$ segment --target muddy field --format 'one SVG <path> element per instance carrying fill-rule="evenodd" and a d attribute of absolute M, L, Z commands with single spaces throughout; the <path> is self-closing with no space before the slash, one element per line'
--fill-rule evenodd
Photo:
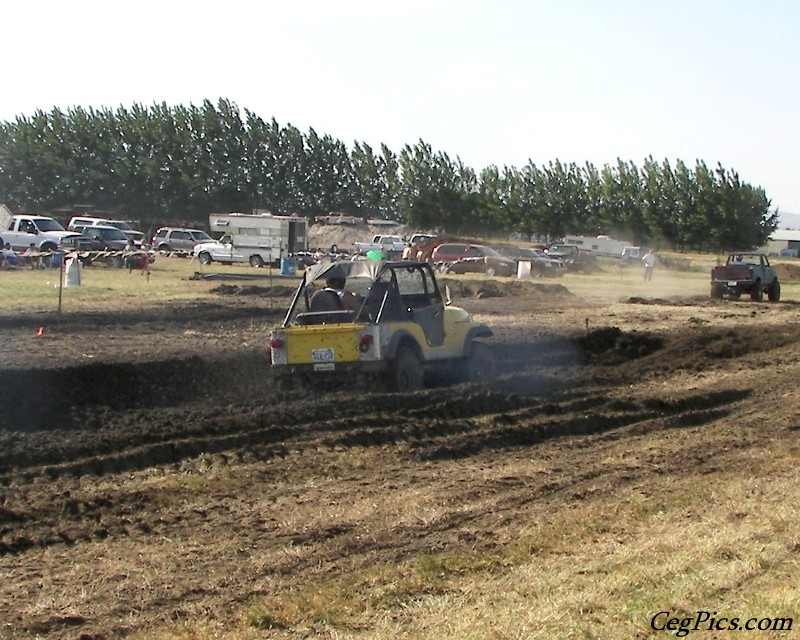
<path fill-rule="evenodd" d="M 491 387 L 433 387 L 409 396 L 386 393 L 372 382 L 324 392 L 300 389 L 278 392 L 269 381 L 265 344 L 269 326 L 280 320 L 287 298 L 268 298 L 266 289 L 220 286 L 217 303 L 68 317 L 55 324 L 41 318 L 0 316 L 5 346 L 0 381 L 0 637 L 109 639 L 157 632 L 184 621 L 201 621 L 221 636 L 242 624 L 242 611 L 261 601 L 376 566 L 399 567 L 422 551 L 497 549 L 534 521 L 544 527 L 566 508 L 643 487 L 736 466 L 745 477 L 761 471 L 740 459 L 798 447 L 798 355 L 800 319 L 796 302 L 764 303 L 610 296 L 604 303 L 575 297 L 562 283 L 509 284 L 488 291 L 483 284 L 453 280 L 456 302 L 495 328 L 494 348 L 501 374 Z M 370 631 L 372 617 L 362 612 L 357 622 L 315 623 L 300 614 L 262 620 L 252 637 L 341 637 Z M 404 606 L 399 595 L 374 616 L 403 624 Z"/>

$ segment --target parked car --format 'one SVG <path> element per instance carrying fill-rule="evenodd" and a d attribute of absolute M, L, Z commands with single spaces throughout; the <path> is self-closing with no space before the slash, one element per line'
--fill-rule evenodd
<path fill-rule="evenodd" d="M 585 258 L 596 262 L 596 256 L 587 251 L 581 251 L 578 246 L 561 243 L 554 243 L 549 245 L 545 252 L 552 257 L 556 257 L 566 261 L 567 260 L 572 260 L 577 261 Z"/>
<path fill-rule="evenodd" d="M 568 271 L 578 271 L 591 270 L 597 262 L 597 257 L 592 252 L 580 251 L 579 246 L 560 243 L 553 243 L 544 251 L 548 256 L 563 261 L 566 265 Z"/>
<path fill-rule="evenodd" d="M 431 234 L 421 233 L 415 233 L 409 238 L 409 242 L 414 246 L 423 242 L 436 238 L 437 236 Z"/>
<path fill-rule="evenodd" d="M 490 276 L 512 276 L 516 274 L 518 264 L 512 259 L 502 256 L 495 250 L 482 245 L 455 243 L 443 243 L 433 249 L 430 260 L 442 273 L 484 273 Z"/>
<path fill-rule="evenodd" d="M 67 229 L 81 233 L 84 228 L 92 226 L 112 226 L 117 228 L 123 232 L 128 238 L 133 239 L 136 246 L 138 247 L 145 242 L 145 234 L 132 228 L 127 221 L 93 217 L 89 216 L 75 216 L 70 219 Z"/>
<path fill-rule="evenodd" d="M 111 226 L 101 226 L 99 225 L 83 227 L 81 233 L 91 240 L 91 249 L 98 251 L 122 251 L 127 248 L 129 240 L 128 236 L 118 228 Z"/>
<path fill-rule="evenodd" d="M 562 277 L 567 271 L 567 266 L 564 261 L 550 256 L 542 249 L 512 246 L 496 247 L 499 254 L 505 256 L 514 260 L 517 264 L 522 261 L 530 262 L 531 266 L 531 275 L 534 277 Z"/>
<path fill-rule="evenodd" d="M 99 262 L 115 268 L 120 268 L 124 266 L 123 252 L 129 248 L 129 238 L 118 228 L 111 226 L 97 226 L 82 227 L 81 234 L 90 241 L 90 251 L 102 253 L 83 257 L 81 261 L 86 266 Z"/>
<path fill-rule="evenodd" d="M 158 229 L 152 239 L 151 247 L 159 251 L 179 251 L 192 252 L 195 245 L 201 242 L 213 242 L 213 238 L 209 234 L 204 231 L 197 229 L 170 227 L 163 227 Z"/>

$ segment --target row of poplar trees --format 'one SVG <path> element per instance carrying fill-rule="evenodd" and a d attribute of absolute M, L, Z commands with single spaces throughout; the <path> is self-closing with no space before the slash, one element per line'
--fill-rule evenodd
<path fill-rule="evenodd" d="M 515 232 L 556 238 L 568 234 L 608 234 L 633 242 L 685 250 L 712 250 L 761 246 L 777 225 L 778 216 L 762 189 L 742 182 L 735 171 L 697 161 L 694 166 L 647 158 L 641 167 L 624 160 L 600 167 L 555 161 L 540 167 L 530 162 L 521 168 L 489 166 L 478 172 L 422 141 L 405 146 L 397 153 L 382 145 L 379 150 L 355 141 L 351 148 L 332 137 L 265 120 L 225 99 L 216 104 L 206 101 L 200 106 L 135 105 L 130 108 L 38 111 L 32 116 L 0 124 L 0 200 L 15 212 L 46 213 L 65 210 L 76 203 L 91 203 L 92 207 L 147 224 L 205 224 L 209 213 L 266 209 L 275 213 L 313 216 L 334 212 L 396 220 L 421 228 L 471 236 Z"/>

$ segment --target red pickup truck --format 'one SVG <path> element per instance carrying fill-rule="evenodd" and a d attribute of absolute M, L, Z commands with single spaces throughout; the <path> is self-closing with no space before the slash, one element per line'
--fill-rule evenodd
<path fill-rule="evenodd" d="M 771 302 L 776 302 L 780 300 L 780 285 L 776 268 L 770 266 L 767 256 L 763 254 L 742 252 L 729 254 L 725 265 L 720 265 L 711 269 L 711 298 L 718 299 L 728 296 L 734 299 L 738 299 L 744 294 L 749 294 L 752 301 L 761 301 L 765 292 Z"/>

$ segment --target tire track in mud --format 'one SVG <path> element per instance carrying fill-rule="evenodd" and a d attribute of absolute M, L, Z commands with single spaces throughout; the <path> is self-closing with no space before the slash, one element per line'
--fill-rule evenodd
<path fill-rule="evenodd" d="M 247 447 L 260 458 L 285 454 L 286 450 L 323 438 L 330 433 L 345 432 L 354 428 L 386 429 L 388 416 L 402 415 L 409 402 L 408 396 L 393 394 L 362 395 L 362 403 L 343 402 L 342 396 L 333 394 L 313 402 L 303 401 L 291 403 L 286 396 L 270 407 L 253 408 L 249 407 L 213 417 L 192 417 L 190 423 L 181 421 L 165 432 L 163 422 L 138 433 L 132 433 L 137 423 L 117 424 L 114 430 L 100 433 L 92 442 L 91 432 L 79 430 L 68 433 L 48 433 L 44 443 L 40 438 L 40 447 L 26 452 L 16 449 L 25 447 L 30 442 L 14 437 L 6 437 L 7 453 L 0 457 L 0 486 L 15 480 L 30 481 L 39 476 L 52 480 L 61 476 L 99 475 L 132 471 L 160 465 L 177 463 L 201 454 L 230 452 Z M 457 389 L 421 391 L 414 396 L 423 408 L 406 412 L 411 419 L 431 418 L 452 419 L 534 405 L 540 401 L 536 398 L 488 391 L 462 396 Z M 335 438 L 330 440 L 332 446 L 339 444 Z"/>
<path fill-rule="evenodd" d="M 542 503 L 569 500 L 602 499 L 604 494 L 639 481 L 653 473 L 684 473 L 671 458 L 653 455 L 643 463 L 620 460 L 611 465 L 591 453 L 591 442 L 586 442 L 584 456 L 579 464 L 540 475 L 506 477 L 476 486 L 456 476 L 439 491 L 459 498 L 455 502 L 443 501 L 447 504 L 434 519 L 403 523 L 363 536 L 359 523 L 347 522 L 307 527 L 298 532 L 278 536 L 279 541 L 288 538 L 294 546 L 313 548 L 313 555 L 299 553 L 285 556 L 270 568 L 274 575 L 290 576 L 307 571 L 317 571 L 328 564 L 340 564 L 343 558 L 356 565 L 374 562 L 376 552 L 380 552 L 384 562 L 398 564 L 422 545 L 431 552 L 447 549 L 451 544 L 468 541 L 471 548 L 494 549 L 497 544 L 497 529 L 503 522 L 523 518 L 525 513 L 539 509 Z M 653 408 L 654 415 L 643 418 L 643 423 L 631 422 L 627 433 L 635 437 L 652 430 L 674 427 L 660 421 L 671 418 L 663 414 L 673 411 L 676 417 L 704 414 L 712 421 L 714 411 L 726 411 L 727 404 L 742 399 L 731 392 L 697 394 Z M 648 398 L 639 403 L 611 399 L 606 403 L 608 407 L 633 411 L 652 402 Z M 582 398 L 576 398 L 576 405 L 595 406 Z M 704 455 L 711 456 L 714 452 L 708 449 Z M 600 490 L 594 483 L 601 478 Z M 718 445 L 727 450 L 728 442 Z"/>
<path fill-rule="evenodd" d="M 532 313 L 530 327 L 498 327 L 496 352 L 501 361 L 500 378 L 494 387 L 436 387 L 410 396 L 357 391 L 279 393 L 267 382 L 266 360 L 241 353 L 218 358 L 205 351 L 194 358 L 72 368 L 70 374 L 86 377 L 76 408 L 62 379 L 50 386 L 60 411 L 43 412 L 36 427 L 0 426 L 0 555 L 11 578 L 1 596 L 7 617 L 22 634 L 96 638 L 131 634 L 201 610 L 215 616 L 230 615 L 231 606 L 274 592 L 347 574 L 353 568 L 406 562 L 421 553 L 470 547 L 492 553 L 536 521 L 544 524 L 578 501 L 603 499 L 616 491 L 647 491 L 656 476 L 739 470 L 735 448 L 777 439 L 775 429 L 742 429 L 717 418 L 735 413 L 772 411 L 777 401 L 740 376 L 737 391 L 724 381 L 710 389 L 717 373 L 777 358 L 791 358 L 798 325 L 778 325 L 765 332 L 756 320 L 731 329 L 701 324 L 665 332 L 577 330 L 539 329 Z M 75 614 L 41 604 L 61 601 L 61 585 L 41 585 L 41 571 L 75 580 L 79 569 L 91 573 L 100 556 L 135 567 L 139 553 L 161 558 L 158 574 L 141 575 L 128 570 L 105 585 L 69 582 L 92 597 Z M 361 509 L 361 504 L 392 504 L 398 495 L 421 495 L 419 513 L 394 513 L 394 504 L 377 510 Z M 16 364 L 34 387 L 46 374 Z M 10 399 L 0 405 L 22 420 L 30 416 Z M 188 314 L 174 313 L 175 324 L 196 329 Z M 87 335 L 76 324 L 75 337 Z"/>
<path fill-rule="evenodd" d="M 193 441 L 207 439 L 210 453 L 249 443 L 247 436 L 227 442 L 216 437 L 240 431 L 237 414 L 249 413 L 252 424 L 294 429 L 300 423 L 325 422 L 334 417 L 370 420 L 369 406 L 381 407 L 374 423 L 385 426 L 386 417 L 408 412 L 408 398 L 389 393 L 359 394 L 355 402 L 346 395 L 314 390 L 310 400 L 305 390 L 280 392 L 269 383 L 269 365 L 262 355 L 208 361 L 198 357 L 139 365 L 124 363 L 90 365 L 59 370 L 0 371 L 0 387 L 7 391 L 0 403 L 13 430 L 0 430 L 0 486 L 12 472 L 37 473 L 36 467 L 47 465 L 49 477 L 82 470 L 95 474 L 103 473 L 103 456 L 109 458 L 109 470 L 127 471 L 136 467 L 121 462 L 126 450 L 132 459 L 146 458 L 150 451 L 156 464 L 177 461 L 195 453 Z M 572 349 L 569 341 L 561 341 L 560 347 L 500 349 L 499 356 L 506 363 L 502 385 L 512 393 L 528 396 L 553 393 L 565 384 L 565 378 L 547 370 L 538 375 L 524 370 L 531 367 L 532 350 L 563 361 L 566 357 L 554 355 L 561 348 Z M 430 403 L 445 417 L 458 415 L 466 406 L 461 395 L 450 386 L 423 391 L 417 404 L 422 407 L 416 415 L 426 417 Z M 254 441 L 259 437 L 252 427 L 242 429 Z M 36 395 L 22 394 L 21 389 L 37 389 Z M 519 358 L 512 363 L 507 351 L 514 352 Z M 20 402 L 10 400 L 20 395 L 29 400 Z M 233 412 L 226 415 L 228 398 Z M 552 365 L 536 363 L 540 368 Z"/>
<path fill-rule="evenodd" d="M 527 370 L 501 376 L 493 387 L 483 388 L 466 385 L 431 389 L 413 394 L 360 394 L 356 403 L 345 393 L 325 394 L 309 399 L 298 391 L 271 395 L 268 406 L 253 398 L 270 390 L 264 382 L 244 391 L 249 400 L 212 406 L 186 405 L 166 411 L 157 409 L 112 412 L 114 422 L 94 436 L 91 431 L 76 429 L 30 434 L 38 446 L 29 449 L 30 439 L 3 432 L 5 453 L 0 458 L 0 528 L 0 554 L 15 554 L 34 546 L 68 545 L 126 533 L 132 529 L 146 535 L 174 526 L 168 517 L 148 522 L 149 502 L 142 494 L 95 495 L 83 500 L 57 491 L 80 478 L 137 472 L 156 467 L 190 468 L 202 456 L 204 463 L 225 466 L 243 461 L 261 461 L 305 451 L 394 446 L 400 456 L 415 460 L 456 460 L 483 454 L 533 446 L 555 438 L 606 435 L 626 428 L 638 431 L 696 426 L 727 416 L 738 402 L 747 401 L 747 390 L 688 393 L 676 398 L 630 399 L 625 388 L 608 383 L 608 376 L 594 376 L 602 384 L 584 382 L 601 369 L 623 380 L 629 373 L 607 331 L 601 336 L 609 346 L 595 350 L 595 363 L 563 372 L 531 364 Z M 629 349 L 630 337 L 625 338 L 626 351 L 647 366 L 648 353 Z M 41 495 L 41 480 L 53 483 L 53 495 Z M 684 351 L 685 341 L 680 340 L 665 349 Z M 546 392 L 530 394 L 517 392 L 522 388 Z M 602 362 L 603 352 L 610 351 L 610 363 Z M 241 375 L 241 370 L 228 372 L 232 378 Z M 756 348 L 737 351 L 738 357 Z M 648 338 L 646 345 L 661 344 Z"/>
<path fill-rule="evenodd" d="M 341 395 L 322 396 L 309 403 L 297 394 L 273 395 L 270 406 L 247 405 L 226 414 L 218 407 L 211 411 L 200 406 L 192 410 L 176 411 L 172 416 L 140 410 L 122 420 L 116 417 L 110 427 L 88 430 L 75 429 L 66 433 L 50 432 L 44 437 L 22 437 L 17 433 L 0 432 L 3 453 L 0 457 L 0 485 L 7 484 L 12 476 L 30 479 L 39 475 L 52 479 L 62 475 L 78 476 L 131 471 L 159 465 L 176 463 L 202 453 L 215 454 L 250 446 L 264 457 L 284 454 L 287 441 L 297 447 L 301 436 L 326 431 L 350 431 L 342 436 L 328 438 L 329 444 L 350 446 L 362 443 L 388 443 L 408 438 L 409 429 L 419 439 L 440 437 L 471 428 L 457 423 L 459 419 L 490 413 L 513 414 L 518 408 L 541 406 L 541 399 L 577 382 L 560 373 L 523 371 L 500 379 L 496 385 L 511 391 L 463 395 L 453 388 L 433 390 L 418 394 L 417 409 L 409 409 L 407 398 L 392 394 L 359 395 L 359 402 L 342 401 Z M 604 349 L 593 348 L 596 354 L 610 351 L 616 360 L 619 353 L 610 337 L 620 333 L 605 330 L 600 333 Z M 596 421 L 592 425 L 580 423 L 566 429 L 573 434 L 605 428 Z M 395 421 L 397 416 L 406 416 L 411 427 L 406 427 L 402 421 L 387 425 L 387 420 Z M 719 339 L 704 337 L 700 344 L 718 344 Z M 521 444 L 541 438 L 540 434 L 521 438 Z M 175 368 L 166 368 L 166 378 L 174 376 Z M 269 387 L 264 382 L 262 395 L 269 394 Z M 188 396 L 195 390 L 190 382 Z M 378 411 L 370 412 L 372 406 L 380 407 Z M 156 422 L 147 426 L 148 418 Z M 242 373 L 240 366 L 233 375 Z M 648 337 L 647 344 L 656 343 Z"/>
<path fill-rule="evenodd" d="M 320 408 L 293 416 L 294 426 L 253 428 L 251 413 L 229 419 L 228 433 L 161 443 L 134 450 L 65 463 L 56 468 L 46 467 L 40 472 L 51 481 L 59 477 L 128 472 L 209 455 L 224 465 L 246 448 L 248 459 L 262 460 L 275 456 L 285 457 L 292 451 L 395 445 L 402 456 L 423 460 L 459 459 L 488 452 L 529 447 L 554 438 L 595 435 L 636 425 L 636 431 L 693 426 L 725 416 L 733 404 L 747 399 L 738 391 L 688 395 L 670 402 L 655 398 L 639 402 L 617 399 L 603 388 L 590 393 L 578 389 L 554 399 L 527 398 L 488 391 L 446 398 L 431 407 L 427 423 L 420 425 L 420 409 L 387 426 L 382 408 L 354 419 L 351 415 L 337 416 L 321 423 L 316 420 Z M 17 478 L 0 499 L 0 554 L 19 553 L 35 546 L 68 545 L 122 535 L 134 530 L 141 534 L 162 534 L 175 524 L 169 517 L 136 516 L 139 511 L 149 515 L 153 502 L 144 492 L 98 496 L 88 499 L 77 499 L 68 492 L 42 497 L 35 473 L 26 480 L 35 484 L 20 485 Z M 8 506 L 9 502 L 26 505 L 24 511 Z"/>

